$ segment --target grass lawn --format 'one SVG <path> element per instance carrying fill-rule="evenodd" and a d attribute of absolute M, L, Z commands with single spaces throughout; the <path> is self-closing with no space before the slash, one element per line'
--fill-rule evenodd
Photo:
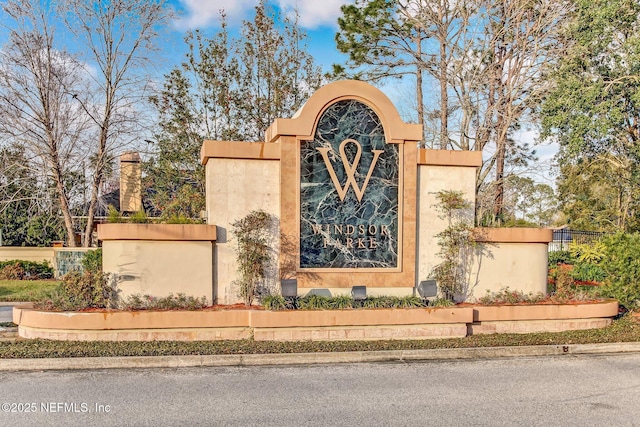
<path fill-rule="evenodd" d="M 26 301 L 33 301 L 40 298 L 45 297 L 53 292 L 58 287 L 61 282 L 49 280 L 0 280 L 0 302 Z"/>

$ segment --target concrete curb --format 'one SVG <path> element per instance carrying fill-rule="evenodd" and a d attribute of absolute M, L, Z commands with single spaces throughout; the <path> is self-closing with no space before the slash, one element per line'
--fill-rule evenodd
<path fill-rule="evenodd" d="M 245 366 L 294 365 L 305 365 L 339 363 L 403 362 L 418 361 L 505 358 L 512 357 L 551 356 L 566 355 L 589 355 L 640 352 L 640 341 L 630 343 L 578 344 L 538 346 L 491 347 L 450 349 L 420 350 L 403 350 L 321 353 L 265 354 L 223 355 L 101 357 L 22 359 L 0 359 L 0 372 L 15 371 L 68 370 L 111 369 L 200 367 Z"/>

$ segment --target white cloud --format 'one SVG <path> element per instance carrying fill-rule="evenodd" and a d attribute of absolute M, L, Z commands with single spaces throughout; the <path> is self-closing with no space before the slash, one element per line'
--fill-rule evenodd
<path fill-rule="evenodd" d="M 226 14 L 228 22 L 235 23 L 245 18 L 259 2 L 259 0 L 178 0 L 184 11 L 184 15 L 177 20 L 177 26 L 181 28 L 191 28 L 211 26 L 217 26 L 219 23 L 220 13 L 222 9 Z"/>
<path fill-rule="evenodd" d="M 303 28 L 314 29 L 321 26 L 337 26 L 337 18 L 341 15 L 340 6 L 354 2 L 351 0 L 277 0 L 277 4 L 286 14 L 293 13 L 297 8 L 299 15 L 299 23 Z"/>
<path fill-rule="evenodd" d="M 192 28 L 218 25 L 221 10 L 225 11 L 229 23 L 233 25 L 250 16 L 254 7 L 258 4 L 260 0 L 177 0 L 184 14 L 175 22 L 179 28 Z M 299 24 L 304 28 L 313 29 L 323 26 L 337 26 L 337 18 L 341 15 L 340 6 L 354 2 L 351 0 L 273 0 L 269 2 L 278 7 L 286 14 L 292 14 L 297 10 L 299 14 Z"/>

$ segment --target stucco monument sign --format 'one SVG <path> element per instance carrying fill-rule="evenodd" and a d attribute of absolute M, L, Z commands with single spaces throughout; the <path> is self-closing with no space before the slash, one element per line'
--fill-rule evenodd
<path fill-rule="evenodd" d="M 138 293 L 160 296 L 180 292 L 227 304 L 238 302 L 236 250 L 232 224 L 255 210 L 264 210 L 272 216 L 273 262 L 267 268 L 274 291 L 283 279 L 296 279 L 298 294 L 303 295 L 318 288 L 336 295 L 348 293 L 351 287 L 365 285 L 368 295 L 411 295 L 419 282 L 426 279 L 440 261 L 437 235 L 448 226 L 446 220 L 438 215 L 436 193 L 443 190 L 460 191 L 473 207 L 475 203 L 476 172 L 483 160 L 480 152 L 419 149 L 419 142 L 423 137 L 421 126 L 404 122 L 387 96 L 370 84 L 360 81 L 338 81 L 319 88 L 293 117 L 276 119 L 266 131 L 263 142 L 231 141 L 204 141 L 200 159 L 205 166 L 207 224 L 105 224 L 97 230 L 103 245 L 104 270 L 127 280 L 119 284 L 123 296 Z M 475 258 L 471 263 L 465 297 L 470 298 L 507 287 L 527 293 L 545 292 L 547 277 L 547 245 L 551 238 L 551 230 L 531 229 L 483 228 L 478 236 L 489 246 L 490 256 Z M 471 207 L 465 215 L 472 223 L 474 211 Z"/>
<path fill-rule="evenodd" d="M 434 150 L 418 148 L 422 137 L 422 126 L 404 122 L 387 96 L 375 87 L 360 81 L 338 81 L 320 88 L 293 117 L 276 119 L 267 130 L 264 142 L 204 141 L 200 158 L 206 166 L 207 223 L 216 226 L 217 236 L 213 253 L 213 296 L 219 303 L 233 303 L 239 299 L 232 283 L 236 277 L 235 244 L 229 231 L 233 222 L 258 209 L 268 212 L 274 219 L 274 263 L 269 268 L 274 287 L 283 279 L 296 279 L 299 295 L 320 287 L 334 294 L 348 293 L 352 286 L 365 285 L 369 295 L 410 295 L 420 280 L 424 280 L 439 262 L 437 236 L 447 225 L 435 209 L 435 193 L 442 190 L 461 191 L 470 204 L 474 206 L 476 172 L 482 161 L 481 152 Z M 497 254 L 501 249 L 494 244 L 495 261 L 485 259 L 482 267 L 474 266 L 473 286 L 468 293 L 514 285 L 516 279 L 521 290 L 538 292 L 546 286 L 546 237 L 531 233 L 512 239 L 513 232 L 499 234 L 498 242 L 508 243 L 502 264 Z M 536 270 L 523 282 L 520 276 L 530 264 Z M 525 248 L 520 243 L 537 243 Z M 522 265 L 533 258 L 541 260 Z M 466 215 L 473 218 L 473 208 Z"/>

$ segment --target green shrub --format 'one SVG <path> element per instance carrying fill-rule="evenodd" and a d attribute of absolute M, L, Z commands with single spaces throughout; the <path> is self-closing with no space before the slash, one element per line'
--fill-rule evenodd
<path fill-rule="evenodd" d="M 388 308 L 389 306 L 388 302 L 388 298 L 384 296 L 370 296 L 361 302 L 363 308 Z"/>
<path fill-rule="evenodd" d="M 99 248 L 95 250 L 90 250 L 85 253 L 81 261 L 82 266 L 84 271 L 88 271 L 92 272 L 97 273 L 102 271 L 102 248 Z"/>
<path fill-rule="evenodd" d="M 271 310 L 283 310 L 287 308 L 287 303 L 284 297 L 280 295 L 273 295 L 269 294 L 262 297 L 261 299 L 261 303 L 266 309 Z"/>
<path fill-rule="evenodd" d="M 416 296 L 406 296 L 402 297 L 396 297 L 396 303 L 399 308 L 410 308 L 423 307 L 425 306 L 424 302 L 420 297 Z"/>
<path fill-rule="evenodd" d="M 600 241 L 595 241 L 588 243 L 572 243 L 570 246 L 570 252 L 572 256 L 577 262 L 590 263 L 597 263 L 602 259 L 604 255 L 605 245 Z"/>
<path fill-rule="evenodd" d="M 265 293 L 267 286 L 267 278 L 266 269 L 271 261 L 272 250 L 269 243 L 271 238 L 270 227 L 273 219 L 271 215 L 262 210 L 251 211 L 251 212 L 242 219 L 232 223 L 232 230 L 237 242 L 236 250 L 237 260 L 237 269 L 239 278 L 232 283 L 238 287 L 240 296 L 246 305 L 251 305 L 255 297 Z"/>
<path fill-rule="evenodd" d="M 147 294 L 143 295 L 138 294 L 134 294 L 127 297 L 118 305 L 122 310 L 197 310 L 202 309 L 208 306 L 207 297 L 199 297 L 188 296 L 182 293 L 174 295 L 172 293 L 165 297 L 155 297 Z"/>
<path fill-rule="evenodd" d="M 53 277 L 53 269 L 47 261 L 40 262 L 19 260 L 0 261 L 0 280 L 22 280 L 27 279 L 34 280 L 49 279 Z"/>
<path fill-rule="evenodd" d="M 144 210 L 140 210 L 131 214 L 128 218 L 128 222 L 132 223 L 145 224 L 150 222 L 149 218 Z"/>
<path fill-rule="evenodd" d="M 564 304 L 572 302 L 581 302 L 592 301 L 599 298 L 597 294 L 597 289 L 591 289 L 587 290 L 577 287 L 571 287 L 558 290 L 553 294 L 548 296 L 545 300 L 555 304 Z"/>
<path fill-rule="evenodd" d="M 307 295 L 298 299 L 298 308 L 305 310 L 314 310 L 329 309 L 331 306 L 330 297 L 324 297 L 326 296 L 311 294 L 313 295 Z"/>
<path fill-rule="evenodd" d="M 182 213 L 173 213 L 173 214 L 162 219 L 163 222 L 167 224 L 199 224 L 203 222 L 202 220 L 198 219 L 190 218 L 186 216 Z"/>
<path fill-rule="evenodd" d="M 109 283 L 109 275 L 101 272 L 87 271 L 81 272 L 70 272 L 63 277 L 63 281 L 61 288 L 62 293 L 68 297 L 70 302 L 78 309 L 91 308 L 110 308 L 115 306 L 115 290 Z"/>
<path fill-rule="evenodd" d="M 542 302 L 546 297 L 542 292 L 534 294 L 531 292 L 525 294 L 523 291 L 514 290 L 510 290 L 509 287 L 505 287 L 497 292 L 493 292 L 487 291 L 487 294 L 477 299 L 479 303 L 487 305 L 511 304 L 529 303 L 527 304 Z"/>
<path fill-rule="evenodd" d="M 338 295 L 333 297 L 329 299 L 329 309 L 349 309 L 354 308 L 354 299 L 349 295 Z"/>
<path fill-rule="evenodd" d="M 558 265 L 549 271 L 551 279 L 553 277 L 553 283 L 549 283 L 547 289 L 548 294 L 553 294 L 559 291 L 563 292 L 573 286 L 574 280 L 571 275 L 571 271 L 574 266 L 568 265 Z"/>
<path fill-rule="evenodd" d="M 130 214 L 129 216 L 124 216 L 113 206 L 109 204 L 107 215 L 107 223 L 138 223 L 143 224 L 151 222 L 144 209 Z"/>
<path fill-rule="evenodd" d="M 17 262 L 5 265 L 0 271 L 0 280 L 23 280 L 25 277 L 25 271 L 23 267 Z"/>
<path fill-rule="evenodd" d="M 571 253 L 570 251 L 563 250 L 561 251 L 555 251 L 549 252 L 548 257 L 548 267 L 554 267 L 558 264 L 574 264 L 576 261 L 575 257 Z"/>
<path fill-rule="evenodd" d="M 107 216 L 107 222 L 110 223 L 121 223 L 125 222 L 124 218 L 121 217 L 120 213 L 113 205 L 109 205 L 108 207 Z"/>
<path fill-rule="evenodd" d="M 369 308 L 408 308 L 425 307 L 426 303 L 419 297 L 410 295 L 401 297 L 393 296 L 370 296 L 362 300 L 354 300 L 351 295 L 346 294 L 328 297 L 326 296 L 312 294 L 306 296 L 287 299 L 279 295 L 268 295 L 261 298 L 261 302 L 264 307 L 271 310 L 295 309 L 310 310 L 329 310 L 346 309 Z"/>
<path fill-rule="evenodd" d="M 454 302 L 444 298 L 437 298 L 431 302 L 430 303 L 431 306 L 438 307 L 450 307 L 456 305 L 453 303 Z"/>
<path fill-rule="evenodd" d="M 602 240 L 604 247 L 603 257 L 598 264 L 606 274 L 604 281 L 605 285 L 602 289 L 602 295 L 617 299 L 621 304 L 630 309 L 640 308 L 640 234 L 636 233 L 632 234 L 619 233 L 612 235 L 604 236 Z"/>
<path fill-rule="evenodd" d="M 564 304 L 570 302 L 592 301 L 598 298 L 594 291 L 590 292 L 586 290 L 570 286 L 560 286 L 554 293 L 548 296 L 540 292 L 535 294 L 531 292 L 527 293 L 515 290 L 511 290 L 507 287 L 503 288 L 497 292 L 493 292 L 487 291 L 487 294 L 477 299 L 480 304 L 490 305 L 515 304 L 532 304 L 545 303 Z"/>
<path fill-rule="evenodd" d="M 78 309 L 69 299 L 69 298 L 60 291 L 60 287 L 45 298 L 34 301 L 34 307 L 37 309 L 51 311 L 74 311 Z"/>
<path fill-rule="evenodd" d="M 570 274 L 573 279 L 581 281 L 602 282 L 606 277 L 606 273 L 602 267 L 596 264 L 585 262 L 578 262 L 571 271 Z"/>
<path fill-rule="evenodd" d="M 110 275 L 99 272 L 86 271 L 82 273 L 75 271 L 66 274 L 62 279 L 62 283 L 52 296 L 34 302 L 35 307 L 49 310 L 76 311 L 91 308 L 115 308 L 117 305 L 117 291 L 110 283 Z"/>

